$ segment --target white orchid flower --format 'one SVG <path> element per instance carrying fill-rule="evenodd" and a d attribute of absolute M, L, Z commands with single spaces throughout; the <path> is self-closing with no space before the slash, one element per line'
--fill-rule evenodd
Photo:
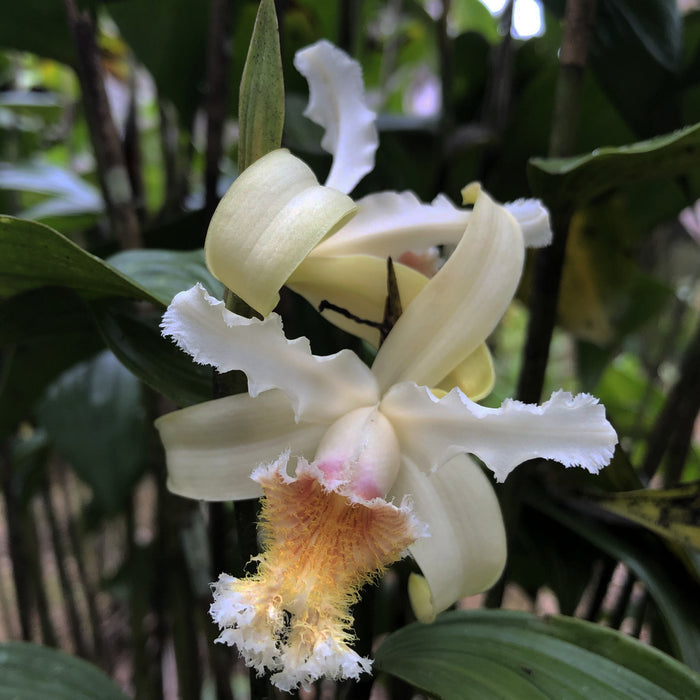
<path fill-rule="evenodd" d="M 464 233 L 472 211 L 456 207 L 444 194 L 424 204 L 411 192 L 378 192 L 353 201 L 348 195 L 365 174 L 372 170 L 378 142 L 374 113 L 367 108 L 360 64 L 325 40 L 297 52 L 294 63 L 310 84 L 310 101 L 305 114 L 325 129 L 322 146 L 334 156 L 325 186 L 321 186 L 310 168 L 283 149 L 261 158 L 240 175 L 223 198 L 210 223 L 205 246 L 207 264 L 216 277 L 264 317 L 278 304 L 280 288 L 285 284 L 318 309 L 323 301 L 330 305 L 323 313 L 334 324 L 378 346 L 380 334 L 376 327 L 384 316 L 386 258 L 392 256 L 402 303 L 405 309 L 427 283 L 427 276 L 400 262 L 407 251 L 423 251 L 438 245 L 457 245 Z M 461 358 L 450 381 L 476 401 L 491 392 L 494 370 L 485 344 L 468 357 Z M 507 206 L 522 226 L 524 243 L 529 246 L 548 245 L 551 235 L 547 211 L 538 200 L 520 200 Z M 464 204 L 473 204 L 476 188 L 464 188 Z M 336 308 L 345 309 L 349 314 L 337 313 Z"/>
<path fill-rule="evenodd" d="M 335 679 L 354 678 L 371 669 L 371 661 L 353 652 L 350 605 L 357 600 L 360 588 L 408 550 L 423 573 L 409 590 L 418 616 L 426 621 L 462 597 L 488 588 L 500 575 L 506 556 L 504 529 L 497 499 L 481 468 L 467 455 L 474 454 L 502 480 L 523 460 L 542 457 L 595 472 L 610 461 L 617 437 L 594 397 L 558 392 L 540 407 L 507 400 L 498 410 L 478 406 L 457 387 L 442 397 L 430 390 L 465 356 L 484 343 L 513 297 L 523 266 L 522 228 L 505 209 L 480 192 L 464 234 L 451 257 L 408 306 L 379 349 L 371 370 L 350 350 L 326 357 L 312 356 L 307 339 L 286 340 L 279 315 L 272 313 L 263 320 L 238 317 L 198 286 L 176 296 L 163 319 L 163 331 L 198 362 L 216 367 L 219 371 L 242 370 L 248 377 L 248 393 L 214 400 L 160 417 L 156 424 L 166 450 L 169 489 L 184 496 L 216 501 L 264 496 L 261 519 L 263 550 L 255 573 L 239 579 L 223 574 L 215 586 L 211 613 L 222 631 L 217 641 L 236 645 L 250 667 L 273 672 L 272 682 L 285 691 L 325 676 Z"/>

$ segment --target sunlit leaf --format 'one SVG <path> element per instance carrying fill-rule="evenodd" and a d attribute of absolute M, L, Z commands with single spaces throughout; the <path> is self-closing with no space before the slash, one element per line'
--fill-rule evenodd
<path fill-rule="evenodd" d="M 376 652 L 375 666 L 445 700 L 519 700 L 539 698 L 644 698 L 654 700 L 694 697 L 700 692 L 700 676 L 667 655 L 622 634 L 581 620 L 560 616 L 536 617 L 527 613 L 500 610 L 456 611 L 443 614 L 431 625 L 414 623 L 389 635 Z"/>
<path fill-rule="evenodd" d="M 145 289 L 112 268 L 103 261 L 87 252 L 53 229 L 35 222 L 0 215 L 0 298 L 31 289 L 49 285 L 70 287 L 86 298 L 96 298 L 113 296 L 147 300 L 159 305 L 160 301 Z"/>
<path fill-rule="evenodd" d="M 533 158 L 528 165 L 528 176 L 534 194 L 553 206 L 565 204 L 584 204 L 599 195 L 612 189 L 641 180 L 674 176 L 689 172 L 697 168 L 700 161 L 700 124 L 696 124 L 665 135 L 625 146 L 601 148 L 589 154 L 567 158 Z"/>

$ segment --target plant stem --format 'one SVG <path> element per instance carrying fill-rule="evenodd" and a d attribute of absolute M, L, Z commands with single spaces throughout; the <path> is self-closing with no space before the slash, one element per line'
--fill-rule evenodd
<path fill-rule="evenodd" d="M 69 26 L 77 51 L 77 70 L 81 88 L 86 118 L 97 162 L 98 175 L 112 229 L 122 249 L 140 248 L 140 231 L 124 154 L 117 130 L 113 121 L 105 89 L 98 49 L 95 39 L 95 28 L 90 14 L 85 10 L 79 10 L 75 0 L 64 0 Z"/>

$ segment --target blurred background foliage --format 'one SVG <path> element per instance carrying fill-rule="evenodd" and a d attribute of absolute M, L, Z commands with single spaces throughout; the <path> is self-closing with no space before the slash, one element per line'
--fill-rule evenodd
<path fill-rule="evenodd" d="M 241 571 L 236 519 L 250 512 L 224 505 L 200 506 L 169 495 L 151 420 L 163 411 L 211 398 L 212 377 L 158 336 L 159 316 L 174 294 L 200 280 L 216 295 L 223 291 L 205 269 L 201 248 L 215 203 L 236 176 L 238 88 L 258 4 L 255 0 L 23 0 L 0 9 L 0 213 L 0 233 L 0 640 L 24 640 L 62 649 L 95 663 L 134 698 L 248 697 L 248 679 L 230 651 L 213 647 L 214 629 L 207 617 L 209 583 L 222 571 Z M 668 0 L 599 0 L 572 142 L 565 153 L 553 153 L 551 139 L 565 0 L 514 0 L 494 14 L 479 0 L 283 0 L 277 3 L 286 93 L 284 144 L 324 176 L 331 160 L 320 148 L 320 130 L 302 116 L 308 87 L 291 63 L 296 50 L 320 38 L 330 39 L 360 61 L 381 134 L 376 166 L 353 193 L 411 189 L 428 202 L 441 191 L 459 203 L 461 187 L 476 179 L 500 202 L 533 195 L 544 199 L 568 234 L 557 316 L 542 393 L 561 387 L 598 395 L 621 438 L 616 458 L 598 479 L 536 463 L 525 467 L 500 492 L 511 543 L 507 574 L 490 593 L 465 604 L 571 614 L 641 638 L 700 672 L 700 469 L 698 415 L 700 404 L 700 211 L 677 218 L 700 197 L 700 55 L 700 12 L 694 3 Z M 489 406 L 523 392 L 531 369 L 522 352 L 536 305 L 537 265 L 528 265 L 519 295 L 491 340 L 498 378 Z M 357 612 L 363 645 L 409 619 L 399 566 Z M 287 328 L 309 334 L 316 353 L 353 345 L 290 293 L 281 302 Z M 378 668 L 445 697 L 458 697 L 416 676 L 410 663 L 385 651 Z M 411 698 L 409 687 L 380 678 L 382 692 Z M 27 647 L 15 646 L 21 677 L 27 679 Z M 342 697 L 368 697 L 369 689 L 341 688 Z M 580 646 L 586 635 L 566 628 Z"/>

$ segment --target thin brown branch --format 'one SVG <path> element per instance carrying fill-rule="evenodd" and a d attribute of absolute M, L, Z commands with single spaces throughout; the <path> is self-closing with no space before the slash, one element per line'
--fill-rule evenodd
<path fill-rule="evenodd" d="M 95 26 L 88 11 L 78 9 L 75 0 L 64 0 L 70 30 L 76 47 L 78 76 L 81 87 L 86 119 L 95 154 L 99 180 L 113 232 L 123 249 L 140 248 L 140 230 L 124 154 L 118 133 L 112 117 L 104 85 L 102 69 L 95 37 Z"/>

